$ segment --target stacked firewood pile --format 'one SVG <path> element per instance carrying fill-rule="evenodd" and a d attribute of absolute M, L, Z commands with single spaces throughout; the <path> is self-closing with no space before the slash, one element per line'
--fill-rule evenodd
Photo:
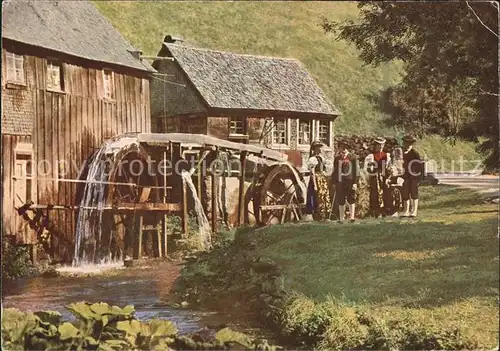
<path fill-rule="evenodd" d="M 335 135 L 334 146 L 335 150 L 338 150 L 338 142 L 341 141 L 345 143 L 349 151 L 357 155 L 360 162 L 360 166 L 364 168 L 363 161 L 373 149 L 374 141 L 376 137 L 364 136 L 359 136 L 355 135 L 351 136 L 343 135 Z M 370 208 L 369 201 L 369 197 L 368 176 L 365 170 L 362 170 L 357 192 L 356 207 L 356 218 L 363 218 L 368 216 Z M 384 151 L 393 155 L 394 149 L 402 146 L 402 141 L 394 137 L 384 137 L 386 140 Z M 334 211 L 335 217 L 338 218 L 338 204 L 335 204 Z M 395 208 L 399 210 L 400 205 L 398 201 L 394 201 Z M 397 191 L 397 189 L 393 189 L 390 191 Z"/>
<path fill-rule="evenodd" d="M 338 142 L 341 141 L 346 143 L 348 150 L 352 152 L 358 156 L 361 162 L 370 153 L 373 148 L 374 141 L 376 137 L 351 135 L 353 136 L 341 135 L 336 135 L 334 139 L 334 146 L 335 150 L 338 150 Z M 399 141 L 394 137 L 386 137 L 386 142 L 384 151 L 392 154 L 393 149 L 399 145 L 401 147 L 401 141 Z"/>

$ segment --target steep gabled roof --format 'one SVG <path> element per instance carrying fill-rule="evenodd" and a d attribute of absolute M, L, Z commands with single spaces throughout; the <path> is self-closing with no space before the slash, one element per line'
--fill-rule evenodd
<path fill-rule="evenodd" d="M 208 105 L 212 108 L 228 109 L 261 110 L 307 113 L 330 116 L 337 116 L 341 113 L 330 103 L 324 93 L 300 62 L 296 59 L 280 58 L 238 54 L 190 47 L 177 44 L 166 43 L 164 44 Z"/>
<path fill-rule="evenodd" d="M 149 64 L 134 57 L 128 50 L 135 50 L 94 6 L 91 2 L 83 0 L 73 1 L 30 1 L 12 0 L 3 8 L 2 29 L 2 37 L 15 41 L 52 50 L 90 60 L 123 66 L 143 71 L 150 71 L 154 70 Z"/>

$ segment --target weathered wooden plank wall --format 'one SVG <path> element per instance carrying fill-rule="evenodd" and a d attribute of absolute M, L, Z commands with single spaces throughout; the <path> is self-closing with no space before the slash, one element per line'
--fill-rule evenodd
<path fill-rule="evenodd" d="M 28 77 L 26 86 L 19 88 L 30 90 L 34 113 L 32 134 L 19 136 L 2 134 L 3 158 L 4 167 L 3 174 L 3 219 L 7 230 L 16 235 L 16 224 L 19 217 L 14 208 L 12 176 L 15 157 L 14 150 L 18 142 L 31 142 L 33 146 L 33 161 L 39 171 L 37 184 L 38 190 L 35 202 L 41 204 L 76 205 L 77 184 L 46 180 L 42 178 L 75 179 L 81 176 L 82 165 L 106 139 L 127 132 L 150 132 L 150 107 L 149 78 L 142 73 L 114 70 L 114 100 L 104 100 L 102 69 L 81 64 L 63 63 L 64 87 L 63 92 L 55 92 L 46 89 L 46 59 L 25 55 L 26 70 Z M 75 230 L 75 214 L 68 211 L 53 211 L 48 215 L 57 227 L 59 238 L 54 242 L 61 259 L 69 259 L 72 255 Z M 12 93 L 12 89 L 3 84 L 2 95 Z M 10 106 L 4 106 L 4 113 L 8 113 Z"/>

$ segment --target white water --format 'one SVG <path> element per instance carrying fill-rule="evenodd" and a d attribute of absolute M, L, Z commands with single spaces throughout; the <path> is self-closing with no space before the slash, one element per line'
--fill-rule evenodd
<path fill-rule="evenodd" d="M 191 173 L 183 170 L 181 174 L 183 179 L 186 183 L 191 191 L 195 205 L 195 210 L 197 217 L 199 227 L 199 231 L 200 239 L 203 244 L 206 251 L 212 247 L 211 236 L 211 230 L 209 222 L 204 212 L 202 204 L 197 193 L 191 177 Z"/>
<path fill-rule="evenodd" d="M 97 257 L 102 235 L 102 220 L 103 208 L 105 204 L 105 191 L 109 174 L 106 165 L 112 166 L 115 160 L 115 157 L 119 150 L 139 144 L 136 137 L 123 137 L 118 139 L 112 139 L 105 142 L 95 155 L 90 165 L 82 198 L 79 207 L 76 230 L 75 251 L 74 250 L 73 266 L 83 266 L 96 263 L 103 264 L 114 264 L 121 261 L 121 257 L 111 257 L 111 253 L 108 257 Z"/>

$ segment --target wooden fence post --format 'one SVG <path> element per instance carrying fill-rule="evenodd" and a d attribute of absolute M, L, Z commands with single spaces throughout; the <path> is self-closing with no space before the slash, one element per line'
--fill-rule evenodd
<path fill-rule="evenodd" d="M 244 220 L 245 200 L 245 185 L 244 180 L 245 180 L 246 158 L 246 151 L 242 151 L 240 155 L 240 168 L 239 183 L 239 187 L 238 192 L 239 190 L 238 205 L 238 226 L 241 226 Z"/>

